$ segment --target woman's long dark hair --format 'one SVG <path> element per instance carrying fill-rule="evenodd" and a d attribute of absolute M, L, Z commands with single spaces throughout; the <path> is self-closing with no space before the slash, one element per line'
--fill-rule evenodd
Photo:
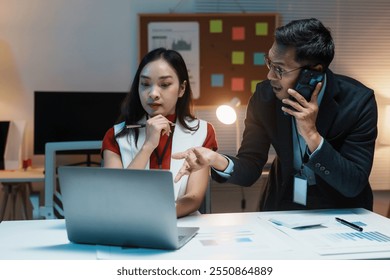
<path fill-rule="evenodd" d="M 186 82 L 186 85 L 184 93 L 182 97 L 178 98 L 175 109 L 177 121 L 185 128 L 191 131 L 194 131 L 198 129 L 199 124 L 193 127 L 188 126 L 185 120 L 192 120 L 196 119 L 192 110 L 193 109 L 192 92 L 189 80 L 188 71 L 184 60 L 180 54 L 176 51 L 163 48 L 160 48 L 153 50 L 144 56 L 139 65 L 133 81 L 130 90 L 124 99 L 121 105 L 121 114 L 118 119 L 117 123 L 124 122 L 127 124 L 135 124 L 145 116 L 146 112 L 142 106 L 138 90 L 140 79 L 140 74 L 144 67 L 148 64 L 159 59 L 164 59 L 175 71 L 179 80 L 179 86 Z M 138 129 L 127 129 L 125 128 L 117 134 L 116 138 L 127 134 L 131 131 L 134 131 L 137 143 L 138 133 Z"/>

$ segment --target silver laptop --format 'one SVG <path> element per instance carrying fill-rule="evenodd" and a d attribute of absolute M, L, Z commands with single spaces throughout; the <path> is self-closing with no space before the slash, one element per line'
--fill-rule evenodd
<path fill-rule="evenodd" d="M 162 170 L 143 170 L 113 169 L 97 167 L 60 166 L 58 172 L 68 238 L 71 242 L 80 243 L 163 249 L 178 249 L 195 236 L 199 228 L 177 227 L 176 209 L 174 200 L 173 179 L 171 172 Z"/>

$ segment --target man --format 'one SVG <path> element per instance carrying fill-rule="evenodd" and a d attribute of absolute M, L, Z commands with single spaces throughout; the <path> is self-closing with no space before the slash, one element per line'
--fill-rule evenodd
<path fill-rule="evenodd" d="M 258 84 L 255 92 L 249 101 L 242 144 L 236 157 L 222 155 L 204 148 L 194 148 L 172 156 L 177 159 L 186 158 L 185 162 L 175 179 L 195 171 L 206 165 L 212 166 L 212 178 L 219 182 L 227 182 L 244 186 L 250 186 L 258 179 L 267 160 L 270 144 L 274 147 L 276 154 L 267 180 L 265 192 L 260 202 L 260 211 L 280 210 L 361 207 L 372 210 L 373 204 L 372 190 L 368 181 L 372 166 L 375 142 L 377 135 L 377 107 L 373 91 L 354 79 L 344 76 L 335 74 L 328 68 L 334 56 L 334 46 L 330 31 L 319 21 L 313 18 L 293 21 L 276 29 L 274 43 L 265 58 L 269 71 L 266 80 Z M 316 85 L 309 102 L 294 88 L 299 75 L 305 69 L 310 69 L 324 74 L 324 79 Z"/>

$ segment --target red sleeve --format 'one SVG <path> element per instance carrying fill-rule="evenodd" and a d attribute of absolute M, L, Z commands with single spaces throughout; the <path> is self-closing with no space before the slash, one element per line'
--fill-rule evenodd
<path fill-rule="evenodd" d="M 209 148 L 215 151 L 218 149 L 218 145 L 217 143 L 215 130 L 211 123 L 207 123 L 207 134 L 204 144 L 203 142 L 203 147 Z"/>
<path fill-rule="evenodd" d="M 111 127 L 106 133 L 103 139 L 101 151 L 101 155 L 103 159 L 103 151 L 105 150 L 109 150 L 119 155 L 120 155 L 120 151 L 119 146 L 115 138 L 114 131 L 113 127 L 112 129 Z"/>

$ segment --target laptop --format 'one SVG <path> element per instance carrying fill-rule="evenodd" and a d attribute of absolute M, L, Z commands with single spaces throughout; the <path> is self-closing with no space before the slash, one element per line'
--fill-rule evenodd
<path fill-rule="evenodd" d="M 197 234 L 199 227 L 177 227 L 176 207 L 174 198 L 173 177 L 171 172 L 166 170 L 144 170 L 114 169 L 98 167 L 60 166 L 58 172 L 68 238 L 71 242 L 93 244 L 175 250 L 181 247 Z"/>

